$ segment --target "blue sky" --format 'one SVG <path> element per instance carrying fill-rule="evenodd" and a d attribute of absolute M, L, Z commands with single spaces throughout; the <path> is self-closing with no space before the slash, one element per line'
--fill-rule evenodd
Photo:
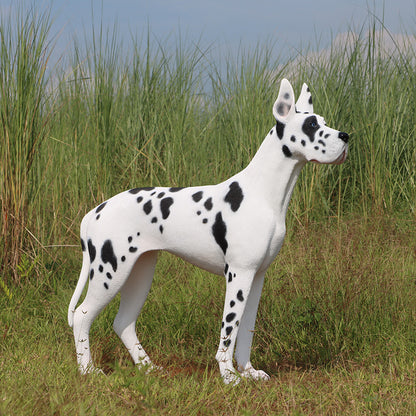
<path fill-rule="evenodd" d="M 278 0 L 146 0 L 23 0 L 25 4 L 35 4 L 39 10 L 52 4 L 52 15 L 54 19 L 53 33 L 60 33 L 55 52 L 65 54 L 66 47 L 72 50 L 72 41 L 75 35 L 82 42 L 85 34 L 90 37 L 93 9 L 95 26 L 99 27 L 101 16 L 105 27 L 113 27 L 114 21 L 118 23 L 118 34 L 126 46 L 133 32 L 139 39 L 146 36 L 149 26 L 152 37 L 162 41 L 174 38 L 180 32 L 185 41 L 199 41 L 199 45 L 204 48 L 210 46 L 219 54 L 235 50 L 241 45 L 245 48 L 252 48 L 259 42 L 269 41 L 274 43 L 276 53 L 284 57 L 296 55 L 297 49 L 326 48 L 336 35 L 351 30 L 359 30 L 368 18 L 368 10 L 375 12 L 376 16 L 383 19 L 386 27 L 393 33 L 406 32 L 410 34 L 416 33 L 416 0 L 288 0 L 284 1 Z M 0 0 L 0 12 L 5 13 L 16 5 L 16 0 Z"/>
<path fill-rule="evenodd" d="M 412 33 L 416 20 L 416 0 L 371 1 L 365 0 L 298 0 L 294 1 L 268 0 L 208 0 L 204 1 L 192 0 L 117 0 L 56 0 L 52 3 L 56 29 L 63 28 L 61 41 L 71 39 L 75 34 L 83 36 L 84 29 L 90 30 L 92 20 L 90 11 L 94 8 L 95 21 L 99 21 L 102 15 L 104 25 L 112 26 L 117 20 L 119 34 L 125 41 L 129 41 L 131 32 L 139 35 L 146 34 L 149 25 L 152 35 L 162 41 L 179 30 L 186 39 L 195 40 L 200 39 L 203 45 L 215 44 L 216 47 L 232 49 L 241 44 L 248 47 L 255 45 L 258 41 L 271 40 L 275 42 L 280 53 L 287 54 L 287 51 L 310 45 L 325 47 L 337 34 L 353 29 L 359 29 L 365 21 L 369 10 L 375 11 L 377 16 L 384 19 L 386 27 L 394 33 L 405 31 Z M 38 4 L 46 4 L 39 0 Z"/>

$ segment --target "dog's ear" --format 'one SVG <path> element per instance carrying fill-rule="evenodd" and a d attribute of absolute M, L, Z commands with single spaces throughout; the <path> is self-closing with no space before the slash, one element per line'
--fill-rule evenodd
<path fill-rule="evenodd" d="M 302 113 L 314 113 L 313 108 L 312 97 L 309 89 L 307 85 L 304 83 L 302 87 L 302 89 L 298 99 L 296 103 L 296 111 Z"/>
<path fill-rule="evenodd" d="M 274 104 L 273 109 L 273 114 L 276 120 L 281 122 L 286 123 L 291 116 L 295 114 L 295 103 L 294 92 L 292 87 L 290 83 L 286 78 L 281 81 L 278 97 Z"/>

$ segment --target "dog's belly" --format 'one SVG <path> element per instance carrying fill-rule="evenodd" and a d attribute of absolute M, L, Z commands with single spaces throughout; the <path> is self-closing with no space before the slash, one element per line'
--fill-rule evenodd
<path fill-rule="evenodd" d="M 224 256 L 214 254 L 208 255 L 206 253 L 202 256 L 200 253 L 190 252 L 185 252 L 171 249 L 167 251 L 202 269 L 214 274 L 219 275 L 223 275 L 225 265 Z"/>
<path fill-rule="evenodd" d="M 186 253 L 176 253 L 169 250 L 170 253 L 174 254 L 179 257 L 200 268 L 214 274 L 219 275 L 223 275 L 225 266 L 224 259 L 217 259 L 217 261 L 210 261 L 211 259 L 196 257 L 191 256 Z"/>

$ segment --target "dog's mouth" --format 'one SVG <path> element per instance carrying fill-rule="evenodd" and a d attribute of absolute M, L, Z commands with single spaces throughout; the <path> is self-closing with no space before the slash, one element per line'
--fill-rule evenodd
<path fill-rule="evenodd" d="M 341 155 L 332 163 L 334 164 L 339 165 L 343 163 L 344 163 L 347 157 L 347 148 L 345 148 Z"/>
<path fill-rule="evenodd" d="M 347 157 L 347 148 L 345 148 L 342 153 L 338 158 L 331 162 L 321 162 L 315 159 L 311 159 L 310 161 L 315 163 L 324 164 L 332 164 L 339 165 L 345 162 L 345 161 Z"/>

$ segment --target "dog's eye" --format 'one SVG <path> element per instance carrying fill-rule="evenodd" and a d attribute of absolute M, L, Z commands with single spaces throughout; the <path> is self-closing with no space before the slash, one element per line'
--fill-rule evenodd
<path fill-rule="evenodd" d="M 317 127 L 317 123 L 313 121 L 311 122 L 310 123 L 310 127 L 315 128 Z"/>

